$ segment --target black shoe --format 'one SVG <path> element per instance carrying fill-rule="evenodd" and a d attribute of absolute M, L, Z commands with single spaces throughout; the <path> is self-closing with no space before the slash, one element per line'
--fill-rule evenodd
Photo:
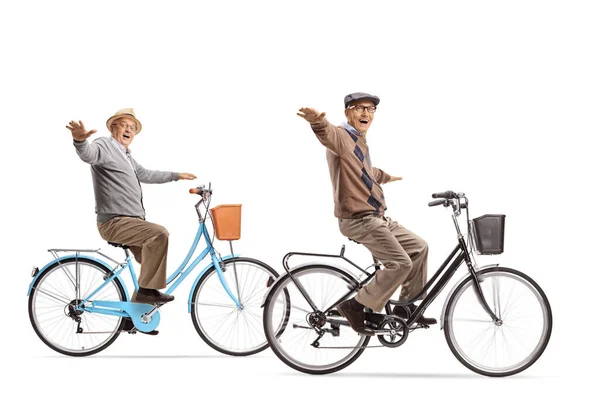
<path fill-rule="evenodd" d="M 137 330 L 134 325 L 131 319 L 132 318 L 125 318 L 125 323 L 123 326 L 122 331 L 125 331 L 129 333 L 134 333 L 139 332 L 144 334 L 153 335 L 158 335 L 159 331 L 158 330 L 154 330 L 149 332 L 145 332 Z"/>
<path fill-rule="evenodd" d="M 342 316 L 347 319 L 352 329 L 360 334 L 364 335 L 373 336 L 375 332 L 365 327 L 365 319 L 364 306 L 357 301 L 353 298 L 340 303 L 336 308 Z"/>
<path fill-rule="evenodd" d="M 417 308 L 414 304 L 411 304 L 407 306 L 394 306 L 393 311 L 394 314 L 402 318 L 407 319 L 412 315 Z M 425 325 L 432 325 L 437 324 L 437 320 L 434 318 L 424 317 L 426 316 L 422 315 L 415 322 Z M 405 307 L 409 307 L 410 313 L 407 312 Z"/>
<path fill-rule="evenodd" d="M 138 303 L 156 304 L 157 303 L 166 303 L 174 300 L 174 296 L 162 293 L 155 289 L 149 289 L 140 287 L 136 293 L 132 297 L 131 302 Z"/>

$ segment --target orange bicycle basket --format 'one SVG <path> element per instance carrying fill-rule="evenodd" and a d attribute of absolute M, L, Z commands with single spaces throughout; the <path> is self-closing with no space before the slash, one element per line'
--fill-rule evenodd
<path fill-rule="evenodd" d="M 223 204 L 210 209 L 216 236 L 220 240 L 236 240 L 240 239 L 241 233 L 241 204 Z"/>

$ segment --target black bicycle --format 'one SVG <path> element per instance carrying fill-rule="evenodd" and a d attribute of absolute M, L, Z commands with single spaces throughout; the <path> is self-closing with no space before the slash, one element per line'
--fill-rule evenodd
<path fill-rule="evenodd" d="M 526 369 L 536 362 L 544 351 L 550 339 L 552 327 L 552 314 L 548 299 L 538 284 L 523 272 L 493 264 L 477 267 L 474 254 L 501 254 L 504 249 L 505 215 L 486 214 L 470 221 L 468 213 L 468 200 L 464 193 L 447 192 L 434 194 L 429 206 L 452 207 L 452 216 L 458 236 L 458 244 L 415 299 L 424 298 L 412 313 L 409 307 L 415 300 L 403 301 L 389 300 L 385 307 L 385 313 L 375 313 L 366 308 L 366 325 L 374 330 L 380 345 L 368 346 L 371 337 L 354 332 L 336 309 L 337 305 L 353 295 L 372 279 L 380 264 L 376 261 L 364 270 L 344 256 L 344 245 L 339 255 L 291 252 L 284 257 L 283 262 L 286 273 L 278 278 L 266 295 L 264 301 L 263 325 L 270 347 L 285 364 L 301 372 L 312 374 L 325 374 L 339 371 L 352 363 L 369 347 L 398 347 L 405 343 L 411 331 L 429 327 L 416 322 L 444 288 L 461 264 L 466 264 L 468 272 L 450 291 L 443 307 L 440 323 L 451 351 L 462 364 L 473 371 L 486 376 L 499 377 L 516 374 Z M 287 261 L 293 256 L 315 256 L 344 261 L 356 269 L 358 276 L 350 269 L 327 263 L 309 263 L 290 268 Z M 468 230 L 466 241 L 461 231 L 458 218 L 462 209 L 466 210 Z M 392 306 L 404 306 L 409 318 L 404 319 L 392 314 Z"/>

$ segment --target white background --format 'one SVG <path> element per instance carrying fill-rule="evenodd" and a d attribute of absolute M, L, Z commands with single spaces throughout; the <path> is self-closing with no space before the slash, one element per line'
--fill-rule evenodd
<path fill-rule="evenodd" d="M 2 143 L 1 150 L 4 299 L 1 348 L 2 362 L 12 373 L 4 386 L 32 396 L 57 394 L 63 398 L 153 397 L 264 396 L 306 397 L 423 396 L 434 398 L 447 393 L 466 398 L 581 392 L 591 386 L 597 362 L 598 194 L 598 156 L 591 137 L 598 135 L 600 98 L 599 7 L 594 1 L 445 1 L 397 2 L 292 1 L 145 2 L 12 1 L 0 6 Z M 465 192 L 470 198 L 472 217 L 486 213 L 507 214 L 505 253 L 497 257 L 482 257 L 479 264 L 496 261 L 529 274 L 544 288 L 552 304 L 555 322 L 552 338 L 544 355 L 532 368 L 513 378 L 487 379 L 468 371 L 451 355 L 439 328 L 413 334 L 401 349 L 370 349 L 346 370 L 324 377 L 305 376 L 285 366 L 270 350 L 244 359 L 221 356 L 199 340 L 187 311 L 186 300 L 191 280 L 175 291 L 176 301 L 161 311 L 160 336 L 125 335 L 99 355 L 79 360 L 55 354 L 36 337 L 27 317 L 27 293 L 31 268 L 50 261 L 49 247 L 101 248 L 116 258 L 122 254 L 104 243 L 96 230 L 90 168 L 77 158 L 66 123 L 75 118 L 105 136 L 105 120 L 122 107 L 133 107 L 144 128 L 131 145 L 134 157 L 147 168 L 195 173 L 199 183 L 213 182 L 214 203 L 243 203 L 243 233 L 235 252 L 264 260 L 282 273 L 281 258 L 289 251 L 337 252 L 344 243 L 349 257 L 365 266 L 370 260 L 367 250 L 346 240 L 337 229 L 324 150 L 296 110 L 306 105 L 326 112 L 331 123 L 343 122 L 343 96 L 356 90 L 377 94 L 382 100 L 368 135 L 374 165 L 405 180 L 384 186 L 389 215 L 429 241 L 431 275 L 454 245 L 455 235 L 447 210 L 427 207 L 431 193 L 449 189 Z M 182 181 L 143 187 L 148 219 L 166 226 L 171 234 L 168 269 L 172 271 L 183 258 L 197 226 L 192 197 L 186 191 L 197 182 Z M 427 313 L 438 318 L 446 291 Z M 224 254 L 228 243 L 218 243 Z"/>

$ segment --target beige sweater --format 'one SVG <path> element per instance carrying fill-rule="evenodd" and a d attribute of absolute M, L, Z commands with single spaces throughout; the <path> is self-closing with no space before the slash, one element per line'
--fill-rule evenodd
<path fill-rule="evenodd" d="M 340 126 L 335 126 L 326 120 L 322 122 L 310 125 L 319 140 L 327 149 L 326 155 L 334 194 L 334 215 L 338 218 L 358 218 L 368 215 L 383 215 L 386 207 L 383 191 L 380 184 L 390 181 L 390 175 L 379 169 L 372 166 L 366 138 L 350 125 L 344 123 Z"/>

